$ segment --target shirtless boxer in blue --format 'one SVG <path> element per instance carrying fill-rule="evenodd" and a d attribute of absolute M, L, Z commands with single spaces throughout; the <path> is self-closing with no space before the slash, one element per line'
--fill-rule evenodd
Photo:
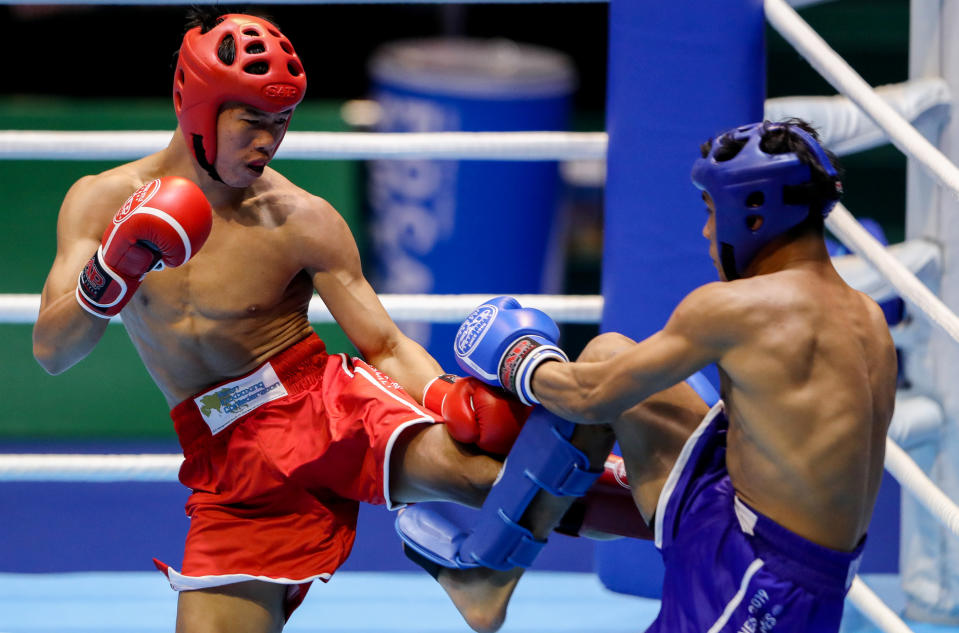
<path fill-rule="evenodd" d="M 721 280 L 695 289 L 679 304 L 662 330 L 638 343 L 616 334 L 605 334 L 592 341 L 578 362 L 563 362 L 549 328 L 510 298 L 499 298 L 477 308 L 456 336 L 465 369 L 579 425 L 610 425 L 619 441 L 636 505 L 652 527 L 666 566 L 661 612 L 649 630 L 657 633 L 834 632 L 839 628 L 845 594 L 857 569 L 882 474 L 885 436 L 894 408 L 897 361 L 882 311 L 869 297 L 847 286 L 833 267 L 824 243 L 824 220 L 842 191 L 835 160 L 820 145 L 814 131 L 802 121 L 763 123 L 733 129 L 705 144 L 691 174 L 709 213 L 703 231 Z M 486 631 L 498 627 L 521 570 L 441 569 L 438 578 L 470 625 Z M 652 398 L 672 398 L 677 412 L 696 408 L 687 398 L 667 396 L 677 381 L 713 362 L 719 367 L 722 397 L 696 425 L 653 418 L 641 409 Z"/>

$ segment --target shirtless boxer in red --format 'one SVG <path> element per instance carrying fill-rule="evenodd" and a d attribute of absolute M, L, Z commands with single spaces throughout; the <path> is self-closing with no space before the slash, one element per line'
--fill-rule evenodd
<path fill-rule="evenodd" d="M 193 491 L 186 508 L 192 520 L 181 571 L 157 562 L 179 594 L 177 631 L 279 631 L 314 579 L 327 580 L 350 553 L 360 500 L 389 506 L 437 498 L 478 506 L 499 470 L 500 462 L 452 438 L 468 441 L 489 452 L 505 454 L 527 411 L 474 379 L 435 380 L 443 371 L 433 358 L 396 328 L 362 274 L 357 247 L 341 215 L 326 201 L 301 190 L 268 166 L 307 87 L 303 68 L 290 43 L 273 24 L 251 15 L 199 16 L 183 38 L 174 79 L 174 103 L 179 125 L 168 146 L 155 154 L 77 181 L 66 195 L 59 214 L 56 256 L 45 284 L 34 332 L 34 356 L 49 373 L 58 375 L 92 351 L 113 316 L 122 312 L 124 327 L 167 403 L 185 456 L 179 479 Z M 307 308 L 315 289 L 365 360 L 329 354 L 308 323 Z"/>

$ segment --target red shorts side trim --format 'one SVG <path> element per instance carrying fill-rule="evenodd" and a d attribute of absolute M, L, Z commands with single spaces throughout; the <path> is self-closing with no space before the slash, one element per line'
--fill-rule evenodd
<path fill-rule="evenodd" d="M 364 362 L 341 354 L 329 356 L 319 338 L 312 335 L 268 361 L 288 394 L 262 404 L 213 434 L 191 397 L 170 412 L 186 457 L 180 471 L 180 482 L 193 490 L 185 508 L 191 520 L 181 573 L 159 563 L 175 590 L 198 589 L 254 579 L 297 586 L 300 599 L 313 579 L 327 580 L 347 558 L 354 542 L 358 502 L 393 505 L 389 497 L 390 456 L 400 434 L 412 425 L 431 424 L 440 420 L 412 399 L 395 381 Z"/>

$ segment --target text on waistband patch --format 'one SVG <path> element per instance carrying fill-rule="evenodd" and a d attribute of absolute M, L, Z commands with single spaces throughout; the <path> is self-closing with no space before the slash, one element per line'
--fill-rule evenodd
<path fill-rule="evenodd" d="M 287 395 L 288 393 L 270 363 L 266 364 L 249 376 L 219 386 L 194 398 L 195 403 L 202 417 L 214 435 L 221 431 L 237 419 L 251 412 L 263 404 Z"/>

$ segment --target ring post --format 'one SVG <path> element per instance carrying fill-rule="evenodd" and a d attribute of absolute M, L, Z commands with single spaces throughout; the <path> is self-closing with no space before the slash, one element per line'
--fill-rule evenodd
<path fill-rule="evenodd" d="M 765 23 L 761 0 L 741 0 L 737 2 L 637 2 L 633 0 L 610 0 L 607 123 L 609 138 L 602 292 L 605 300 L 601 326 L 604 331 L 617 331 L 641 339 L 662 328 L 672 310 L 692 288 L 717 279 L 701 231 L 707 215 L 688 174 L 702 142 L 727 128 L 762 120 L 765 91 Z M 610 590 L 658 598 L 662 580 L 662 562 L 651 543 L 623 540 L 597 544 L 597 568 L 601 579 Z"/>

